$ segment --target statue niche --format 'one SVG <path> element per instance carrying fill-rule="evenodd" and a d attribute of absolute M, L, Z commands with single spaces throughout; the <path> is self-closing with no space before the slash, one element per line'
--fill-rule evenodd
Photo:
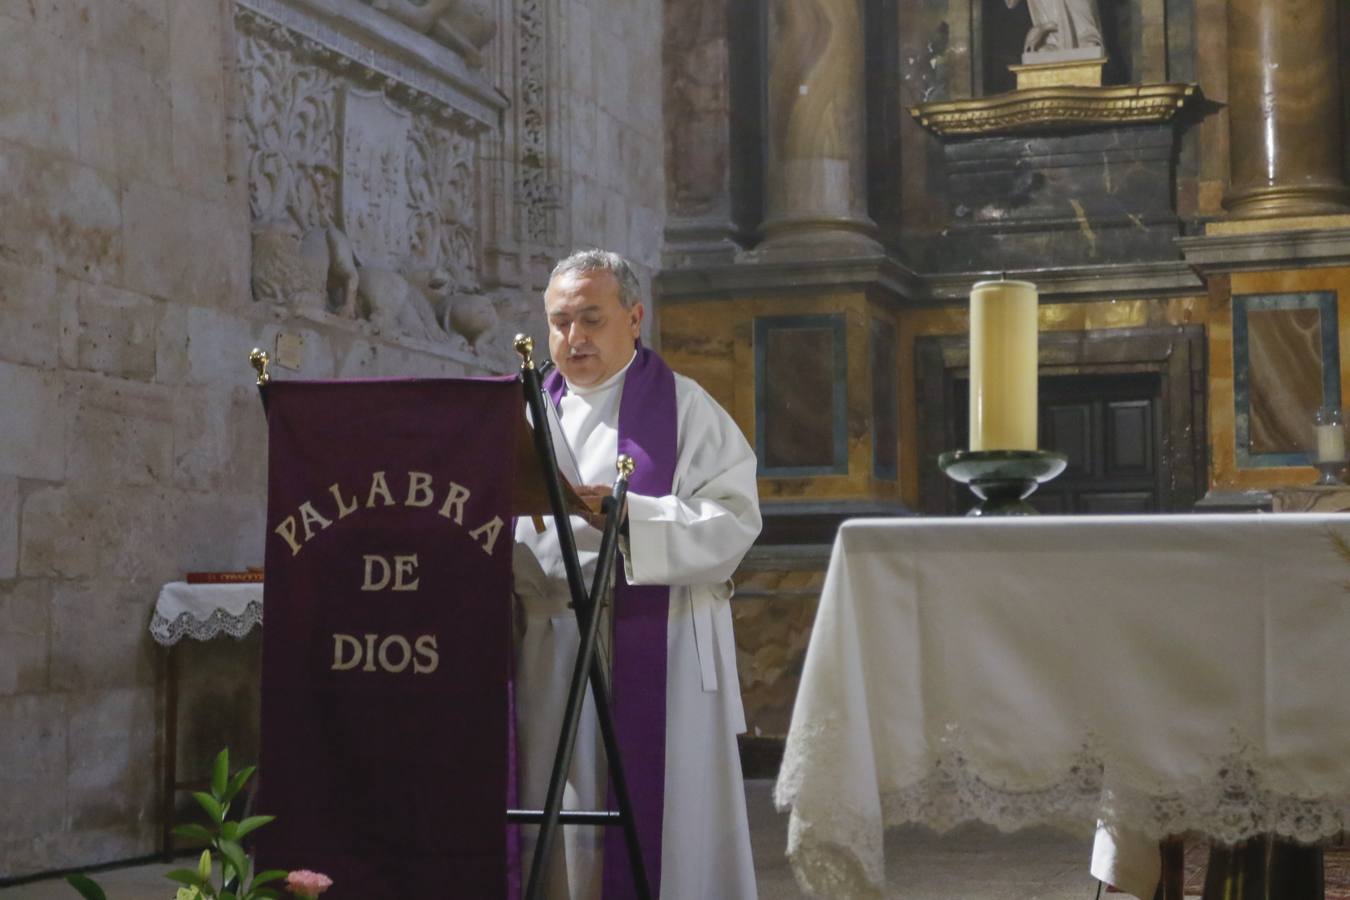
<path fill-rule="evenodd" d="M 1015 134 L 1087 133 L 1129 126 L 1173 122 L 1188 100 L 1198 95 L 1198 84 L 1152 80 L 1166 70 L 1167 46 L 1161 29 L 1140 33 L 1139 0 L 1116 0 L 1112 3 L 1078 0 L 969 0 L 972 17 L 971 43 L 979 52 L 972 57 L 972 97 L 925 101 L 908 109 L 921 125 L 942 139 Z M 1170 184 L 1172 170 L 1159 173 Z"/>
<path fill-rule="evenodd" d="M 1128 61 L 1113 59 L 1107 48 L 1119 46 L 1120 32 L 1119 10 L 1104 7 L 1095 0 L 972 0 L 979 12 L 980 94 L 986 97 L 1028 87 L 1074 84 L 1088 86 L 1121 83 L 1128 80 L 1122 65 Z M 1104 12 L 1113 14 L 1109 21 L 1102 19 Z"/>

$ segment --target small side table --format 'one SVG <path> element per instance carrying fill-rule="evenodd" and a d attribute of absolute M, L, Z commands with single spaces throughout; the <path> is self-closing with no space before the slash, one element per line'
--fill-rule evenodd
<path fill-rule="evenodd" d="M 185 582 L 172 582 L 163 586 L 158 596 L 149 629 L 154 641 L 167 649 L 165 675 L 164 767 L 161 804 L 162 825 L 161 852 L 167 859 L 172 853 L 174 803 L 176 792 L 189 786 L 178 781 L 177 768 L 178 732 L 178 643 L 185 638 L 206 642 L 224 634 L 239 640 L 262 623 L 263 587 L 262 582 L 219 584 L 192 584 Z"/>

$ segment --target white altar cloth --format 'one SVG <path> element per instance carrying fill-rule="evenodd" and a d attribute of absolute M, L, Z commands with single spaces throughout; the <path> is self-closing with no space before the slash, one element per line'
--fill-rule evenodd
<path fill-rule="evenodd" d="M 1007 830 L 1046 824 L 1089 835 L 1098 821 L 1155 838 L 1192 830 L 1227 843 L 1268 831 L 1309 842 L 1333 836 L 1350 818 L 1350 518 L 1332 515 L 855 520 L 840 527 L 803 671 L 776 793 L 777 806 L 790 815 L 788 854 L 799 881 L 810 891 L 829 898 L 880 897 L 883 887 L 882 831 L 887 826 L 916 822 L 941 831 L 974 819 Z"/>
<path fill-rule="evenodd" d="M 263 583 L 223 584 L 191 584 L 184 582 L 171 582 L 163 586 L 158 596 L 149 629 L 155 641 L 164 646 L 172 646 L 185 636 L 202 641 L 211 639 L 222 633 L 239 639 L 262 622 Z"/>

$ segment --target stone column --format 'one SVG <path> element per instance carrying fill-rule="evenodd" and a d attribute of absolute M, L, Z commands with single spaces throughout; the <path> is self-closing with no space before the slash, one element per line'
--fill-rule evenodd
<path fill-rule="evenodd" d="M 1229 0 L 1228 45 L 1231 175 L 1224 204 L 1234 216 L 1243 218 L 1335 214 L 1350 212 L 1350 191 L 1344 182 L 1342 149 L 1343 127 L 1337 49 L 1338 37 L 1337 0 Z"/>
<path fill-rule="evenodd" d="M 883 252 L 874 237 L 876 228 L 867 213 L 863 0 L 769 0 L 767 116 L 768 120 L 764 242 L 755 255 L 774 258 L 810 256 L 819 257 L 874 255 Z"/>

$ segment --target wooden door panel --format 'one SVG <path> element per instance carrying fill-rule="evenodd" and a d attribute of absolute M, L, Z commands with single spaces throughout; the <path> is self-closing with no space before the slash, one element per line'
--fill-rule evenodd
<path fill-rule="evenodd" d="M 1156 499 L 1154 491 L 1112 492 L 1089 492 L 1077 494 L 1077 512 L 1092 515 L 1142 514 L 1156 511 Z"/>
<path fill-rule="evenodd" d="M 1051 404 L 1041 413 L 1045 423 L 1041 439 L 1042 448 L 1051 448 L 1066 455 L 1068 459 L 1065 475 L 1075 477 L 1092 471 L 1092 408 L 1090 402 Z"/>
<path fill-rule="evenodd" d="M 1121 375 L 1043 376 L 1040 383 L 1043 448 L 1066 454 L 1070 463 L 1058 478 L 1040 487 L 1032 504 L 1044 512 L 1091 514 L 1135 514 L 1158 510 L 1160 450 L 1156 424 L 1161 398 L 1160 380 L 1150 375 L 1128 374 Z"/>
<path fill-rule="evenodd" d="M 1112 477 L 1131 474 L 1150 475 L 1155 469 L 1156 449 L 1154 445 L 1153 422 L 1153 403 L 1147 399 L 1108 401 L 1105 408 L 1105 431 L 1106 463 L 1104 471 Z"/>

